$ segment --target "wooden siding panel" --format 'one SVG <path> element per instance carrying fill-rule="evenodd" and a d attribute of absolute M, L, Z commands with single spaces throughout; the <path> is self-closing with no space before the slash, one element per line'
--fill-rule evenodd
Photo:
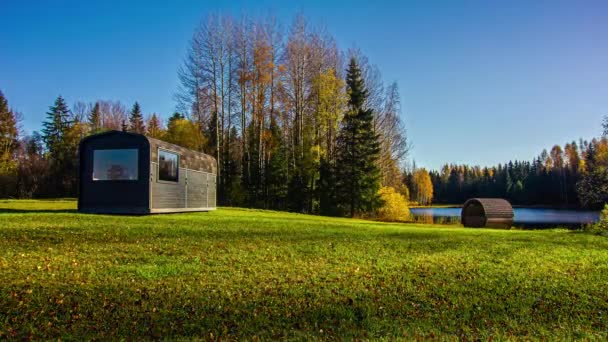
<path fill-rule="evenodd" d="M 209 179 L 212 175 L 205 173 L 204 174 L 204 185 L 201 189 L 202 193 L 201 195 L 204 201 L 204 203 L 203 207 L 211 207 L 209 204 L 208 198 L 209 188 L 210 188 Z"/>
<path fill-rule="evenodd" d="M 210 207 L 216 207 L 216 176 L 214 175 L 209 174 L 209 183 L 208 192 L 209 190 L 208 199 L 209 200 L 208 205 Z"/>
<path fill-rule="evenodd" d="M 157 180 L 157 163 L 151 163 L 151 184 L 152 200 L 151 209 L 208 208 L 215 208 L 216 204 L 216 179 L 215 175 L 181 168 L 179 170 L 179 183 L 163 182 Z"/>
<path fill-rule="evenodd" d="M 194 170 L 188 170 L 187 175 L 187 194 L 188 200 L 187 202 L 188 208 L 202 208 L 207 207 L 207 174 L 202 172 L 192 171 Z"/>
<path fill-rule="evenodd" d="M 157 176 L 157 164 L 152 164 L 151 168 L 152 170 L 151 174 L 152 176 L 151 183 L 152 207 L 153 209 L 162 208 L 186 208 L 186 179 L 185 175 L 186 169 L 180 168 L 179 171 L 179 182 L 170 182 L 158 181 Z"/>

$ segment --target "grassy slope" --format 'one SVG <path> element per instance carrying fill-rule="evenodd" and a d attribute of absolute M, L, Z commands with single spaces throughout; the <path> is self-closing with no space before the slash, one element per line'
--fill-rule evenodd
<path fill-rule="evenodd" d="M 74 201 L 0 201 L 0 337 L 57 337 L 72 338 L 129 336 L 238 337 L 286 338 L 435 336 L 442 335 L 481 337 L 543 336 L 582 337 L 605 337 L 608 329 L 608 239 L 569 231 L 517 231 L 481 230 L 419 225 L 401 225 L 250 210 L 222 209 L 214 212 L 140 217 L 81 215 L 73 212 Z"/>

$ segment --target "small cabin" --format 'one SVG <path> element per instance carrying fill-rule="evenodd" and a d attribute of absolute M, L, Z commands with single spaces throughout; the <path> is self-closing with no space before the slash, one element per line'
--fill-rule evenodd
<path fill-rule="evenodd" d="M 514 212 L 510 203 L 504 199 L 494 198 L 474 198 L 466 201 L 462 208 L 461 217 L 461 221 L 464 226 L 478 228 L 484 227 L 501 228 L 509 228 L 512 226 L 514 219 Z"/>
<path fill-rule="evenodd" d="M 79 147 L 79 187 L 78 210 L 85 213 L 140 214 L 205 211 L 214 210 L 216 206 L 216 185 L 217 163 L 212 156 L 139 134 L 117 131 L 109 131 L 87 137 L 82 140 Z"/>

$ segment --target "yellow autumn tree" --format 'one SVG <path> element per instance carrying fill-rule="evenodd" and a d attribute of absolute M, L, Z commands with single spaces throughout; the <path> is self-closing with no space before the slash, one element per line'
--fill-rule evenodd
<path fill-rule="evenodd" d="M 201 131 L 198 124 L 187 119 L 176 119 L 170 121 L 165 137 L 166 141 L 193 150 L 202 151 L 206 144 L 206 140 Z"/>
<path fill-rule="evenodd" d="M 430 205 L 432 201 L 433 197 L 433 187 L 430 176 L 427 170 L 423 168 L 416 170 L 413 175 L 414 191 L 413 196 L 416 202 L 422 205 Z"/>
<path fill-rule="evenodd" d="M 377 215 L 379 220 L 386 221 L 399 221 L 401 222 L 410 220 L 410 212 L 408 207 L 406 198 L 392 187 L 382 187 L 378 193 L 383 202 L 383 206 L 378 209 Z"/>
<path fill-rule="evenodd" d="M 407 203 L 408 202 L 410 201 L 410 191 L 407 185 L 403 184 L 401 188 L 401 193 L 404 197 Z"/>
<path fill-rule="evenodd" d="M 332 67 L 327 70 L 320 73 L 313 80 L 313 90 L 317 98 L 317 109 L 315 112 L 315 119 L 317 128 L 315 131 L 316 136 L 314 150 L 314 156 L 317 162 L 326 154 L 333 156 L 333 151 L 329 150 L 335 146 L 338 129 L 338 124 L 341 120 L 347 101 L 347 97 L 344 89 L 345 85 L 344 81 L 338 77 L 337 73 Z"/>
<path fill-rule="evenodd" d="M 155 114 L 153 114 L 147 118 L 145 125 L 146 129 L 146 135 L 153 138 L 159 139 L 163 139 L 166 132 L 165 131 L 163 127 L 162 122 L 157 114 L 153 113 Z"/>

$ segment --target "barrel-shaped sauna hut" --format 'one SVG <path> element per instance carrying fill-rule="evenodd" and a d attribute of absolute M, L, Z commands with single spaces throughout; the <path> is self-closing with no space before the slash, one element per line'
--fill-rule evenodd
<path fill-rule="evenodd" d="M 513 209 L 510 203 L 504 199 L 494 198 L 474 198 L 466 201 L 462 208 L 461 217 L 461 221 L 464 226 L 478 228 L 484 227 L 501 228 L 507 228 L 512 227 L 514 215 Z"/>
<path fill-rule="evenodd" d="M 216 205 L 216 181 L 217 167 L 216 160 L 209 155 L 139 134 L 117 131 L 109 131 L 87 137 L 82 140 L 79 147 L 79 188 L 78 211 L 88 213 L 143 214 L 215 210 Z"/>

